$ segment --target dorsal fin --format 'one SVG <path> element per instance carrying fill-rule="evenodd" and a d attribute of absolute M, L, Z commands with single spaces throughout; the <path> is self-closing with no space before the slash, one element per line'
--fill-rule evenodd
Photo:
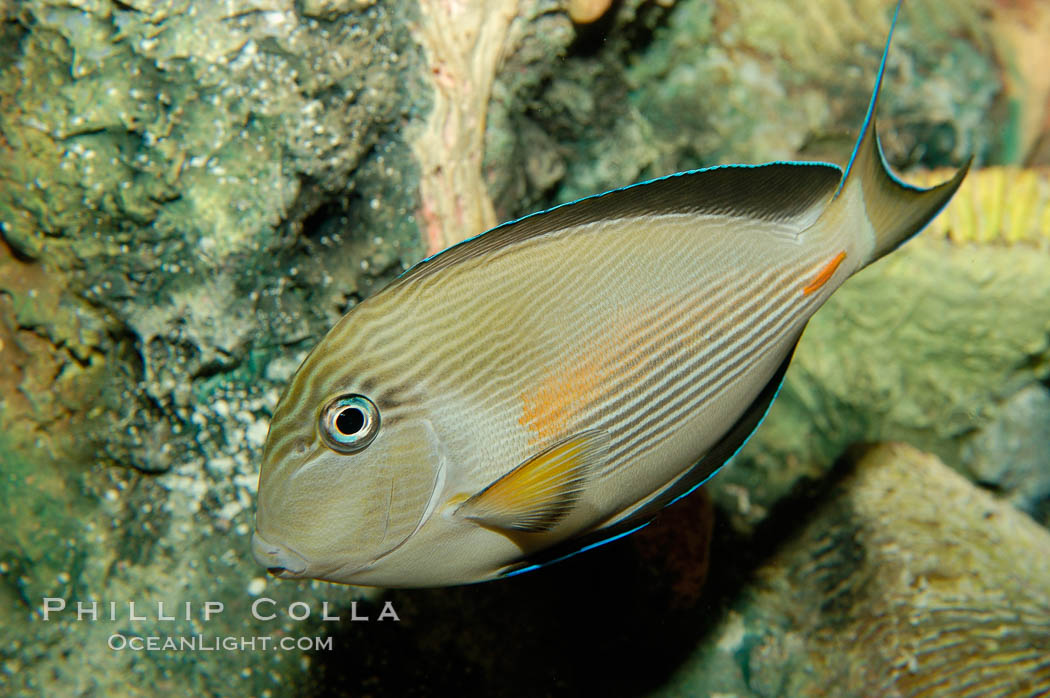
<path fill-rule="evenodd" d="M 427 276 L 439 270 L 526 240 L 561 230 L 599 222 L 655 216 L 690 214 L 748 218 L 772 221 L 787 221 L 804 214 L 830 198 L 843 175 L 840 167 L 824 163 L 787 163 L 777 162 L 760 165 L 727 165 L 678 173 L 588 197 L 505 223 L 429 257 L 406 271 L 397 281 L 402 282 Z"/>

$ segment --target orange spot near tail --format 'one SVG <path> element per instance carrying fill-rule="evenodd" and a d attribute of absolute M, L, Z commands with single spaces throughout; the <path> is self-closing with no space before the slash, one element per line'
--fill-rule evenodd
<path fill-rule="evenodd" d="M 803 296 L 808 295 L 816 291 L 824 285 L 833 275 L 846 256 L 846 252 L 842 251 L 837 256 L 824 266 L 807 286 L 803 290 Z"/>

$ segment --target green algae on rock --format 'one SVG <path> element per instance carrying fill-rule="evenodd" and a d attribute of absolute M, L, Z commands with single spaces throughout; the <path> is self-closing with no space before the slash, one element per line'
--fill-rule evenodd
<path fill-rule="evenodd" d="M 425 105 L 426 94 L 414 89 L 421 65 L 406 26 L 412 5 L 347 6 L 345 13 L 322 20 L 298 14 L 292 1 L 210 4 L 97 2 L 77 4 L 44 0 L 21 5 L 2 26 L 18 38 L 0 47 L 0 152 L 0 225 L 5 240 L 20 256 L 42 260 L 94 306 L 104 325 L 103 343 L 130 345 L 115 372 L 126 377 L 111 390 L 118 428 L 109 436 L 103 456 L 153 472 L 169 466 L 149 460 L 148 433 L 181 443 L 176 452 L 189 452 L 196 429 L 186 399 L 192 384 L 233 369 L 261 345 L 273 348 L 325 327 L 340 308 L 377 277 L 390 277 L 422 249 L 411 213 L 415 200 L 412 167 L 402 167 L 408 148 L 397 136 L 397 123 Z M 338 231 L 313 223 L 305 240 L 298 235 L 320 210 L 340 224 Z M 368 269 L 358 250 L 363 239 L 387 262 Z M 345 281 L 323 290 L 318 279 Z M 351 254 L 356 264 L 336 263 Z"/>
<path fill-rule="evenodd" d="M 792 159 L 816 137 L 852 120 L 842 114 L 862 114 L 866 84 L 859 76 L 869 74 L 879 57 L 877 38 L 888 28 L 888 1 L 800 0 L 721 4 L 682 0 L 665 26 L 657 28 L 657 40 L 634 59 L 628 69 L 633 101 L 652 125 L 661 146 L 685 158 L 707 164 Z M 922 2 L 908 3 L 902 14 L 897 55 L 891 55 L 880 122 L 884 130 L 901 132 L 888 134 L 883 142 L 892 161 L 922 145 L 927 163 L 983 152 L 994 135 L 977 128 L 992 108 L 998 82 L 993 62 L 955 34 L 961 26 L 966 28 L 968 12 L 964 7 L 946 7 L 940 25 L 917 24 L 915 15 L 922 12 Z M 833 162 L 848 157 L 850 144 L 847 138 Z M 945 128 L 953 130 L 946 136 L 931 138 Z"/>
<path fill-rule="evenodd" d="M 41 622 L 42 596 L 86 601 L 224 601 L 228 612 L 207 626 L 179 624 L 177 631 L 251 635 L 319 631 L 321 623 L 254 623 L 247 607 L 262 592 L 282 604 L 327 599 L 335 606 L 363 596 L 355 591 L 273 586 L 244 561 L 257 454 L 282 375 L 264 370 L 274 356 L 284 360 L 346 305 L 417 258 L 421 248 L 413 219 L 415 175 L 398 127 L 428 99 L 416 86 L 420 62 L 406 26 L 412 3 L 347 4 L 348 13 L 317 19 L 300 15 L 293 1 L 212 3 L 58 2 L 38 1 L 0 7 L 0 227 L 4 241 L 0 272 L 0 338 L 3 342 L 2 472 L 5 532 L 0 543 L 0 582 L 7 605 L 0 626 L 1 683 L 17 691 L 48 694 L 93 693 L 141 695 L 188 682 L 192 693 L 263 693 L 302 669 L 305 658 L 295 653 L 163 655 L 112 651 L 105 642 L 112 631 L 159 635 L 177 629 L 163 623 Z M 77 637 L 79 668 L 64 670 L 70 637 Z"/>

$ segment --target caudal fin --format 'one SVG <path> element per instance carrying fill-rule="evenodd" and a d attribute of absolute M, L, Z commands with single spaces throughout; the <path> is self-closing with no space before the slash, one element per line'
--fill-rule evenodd
<path fill-rule="evenodd" d="M 903 0 L 899 0 L 894 15 L 861 134 L 832 201 L 821 217 L 836 217 L 842 213 L 838 210 L 859 198 L 875 235 L 874 251 L 869 263 L 889 253 L 918 232 L 936 216 L 958 189 L 972 162 L 972 156 L 950 180 L 926 190 L 906 184 L 896 177 L 886 162 L 877 133 L 875 114 L 878 97 L 893 33 Z"/>

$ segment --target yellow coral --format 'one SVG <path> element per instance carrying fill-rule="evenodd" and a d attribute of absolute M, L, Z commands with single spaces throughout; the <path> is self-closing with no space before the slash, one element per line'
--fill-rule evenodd
<path fill-rule="evenodd" d="M 1014 167 L 990 167 L 971 172 L 944 212 L 933 221 L 924 235 L 945 238 L 957 242 L 971 242 L 1009 245 L 1023 243 L 1045 246 L 1050 244 L 1050 169 L 1026 169 Z M 915 174 L 908 179 L 921 186 L 930 186 L 945 180 L 953 173 L 949 170 L 934 170 Z"/>

